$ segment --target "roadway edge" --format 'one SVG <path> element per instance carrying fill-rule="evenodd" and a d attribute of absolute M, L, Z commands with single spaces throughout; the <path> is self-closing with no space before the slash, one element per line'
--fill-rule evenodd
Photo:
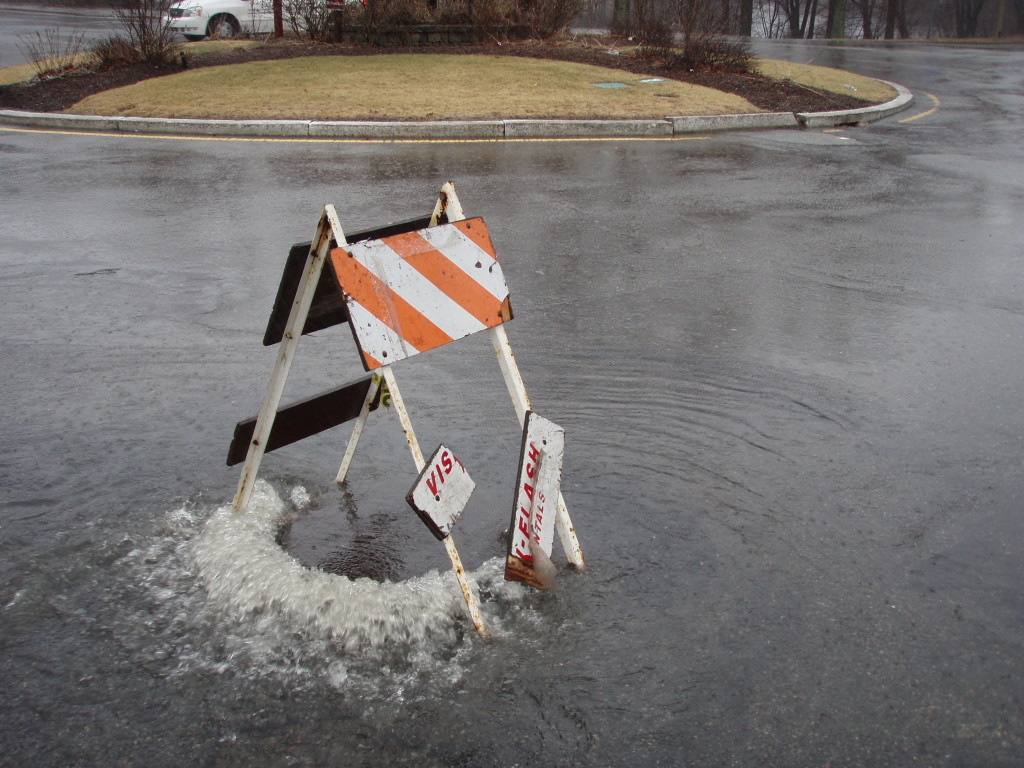
<path fill-rule="evenodd" d="M 817 128 L 864 124 L 888 117 L 909 107 L 914 97 L 908 89 L 896 83 L 879 80 L 897 91 L 897 97 L 885 103 L 851 110 L 810 113 L 785 112 L 615 120 L 542 120 L 524 119 L 410 122 L 382 121 L 248 120 L 214 120 L 167 118 L 120 117 L 0 110 L 0 125 L 51 130 L 174 136 L 371 140 L 490 140 L 600 138 L 670 138 L 694 133 L 747 129 Z"/>

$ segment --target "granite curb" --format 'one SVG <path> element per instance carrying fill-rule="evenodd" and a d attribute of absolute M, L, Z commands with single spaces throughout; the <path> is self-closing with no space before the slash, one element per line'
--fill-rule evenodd
<path fill-rule="evenodd" d="M 0 125 L 53 130 L 180 136 L 366 140 L 370 141 L 567 139 L 580 138 L 671 138 L 706 132 L 749 129 L 818 128 L 869 123 L 892 115 L 908 107 L 913 101 L 913 93 L 899 84 L 881 81 L 894 88 L 898 95 L 887 103 L 851 110 L 810 113 L 786 112 L 616 120 L 541 120 L 523 119 L 409 122 L 388 121 L 240 120 L 217 120 L 96 116 L 0 110 Z"/>

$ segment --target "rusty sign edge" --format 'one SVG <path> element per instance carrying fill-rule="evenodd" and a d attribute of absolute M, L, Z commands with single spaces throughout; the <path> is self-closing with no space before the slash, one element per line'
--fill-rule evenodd
<path fill-rule="evenodd" d="M 544 488 L 552 497 L 548 500 L 550 508 L 546 526 L 547 534 L 541 537 L 548 539 L 548 547 L 540 547 L 549 557 L 553 548 L 555 521 L 560 494 L 561 473 L 564 460 L 564 430 L 561 426 L 538 414 L 531 409 L 525 415 L 511 521 L 509 527 L 506 553 L 505 580 L 518 581 L 542 590 L 546 588 L 534 571 L 532 554 L 528 558 L 520 558 L 514 552 L 522 502 L 524 478 L 528 476 L 528 452 L 532 436 L 536 441 L 541 438 L 532 434 L 531 427 L 541 430 L 549 429 L 551 435 L 558 435 L 557 451 L 552 451 L 548 461 L 557 461 L 553 490 Z M 529 531 L 522 531 L 529 536 L 534 531 L 532 518 L 534 505 L 541 494 L 540 480 L 544 467 L 546 452 L 541 452 L 535 466 L 536 484 L 533 488 L 529 517 Z M 526 546 L 532 548 L 529 538 Z"/>

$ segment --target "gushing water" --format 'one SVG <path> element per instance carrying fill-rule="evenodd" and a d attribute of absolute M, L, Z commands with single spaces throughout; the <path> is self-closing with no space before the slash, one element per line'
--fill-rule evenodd
<path fill-rule="evenodd" d="M 458 682 L 463 673 L 463 660 L 477 642 L 454 574 L 435 571 L 400 581 L 383 581 L 332 574 L 306 567 L 281 547 L 277 536 L 293 514 L 308 504 L 308 494 L 300 486 L 289 491 L 286 502 L 268 482 L 258 481 L 247 513 L 237 514 L 228 503 L 214 509 L 185 507 L 169 513 L 165 532 L 129 558 L 146 571 L 143 579 L 158 608 L 152 608 L 145 622 L 158 631 L 156 656 L 163 657 L 173 652 L 181 672 L 194 667 L 251 676 L 284 675 L 294 682 L 320 682 L 389 698 L 416 681 L 430 679 L 430 685 Z M 527 604 L 530 591 L 502 579 L 502 562 L 494 558 L 467 575 L 481 599 L 485 620 L 492 635 L 506 635 L 504 626 L 513 614 L 517 623 L 541 620 Z"/>
<path fill-rule="evenodd" d="M 259 616 L 282 621 L 312 636 L 331 639 L 349 653 L 394 644 L 450 644 L 456 639 L 456 625 L 464 620 L 464 606 L 454 575 L 434 572 L 398 583 L 380 583 L 368 578 L 353 579 L 307 568 L 278 546 L 276 536 L 285 519 L 287 506 L 267 482 L 259 483 L 248 513 L 238 515 L 227 505 L 217 510 L 196 542 L 192 553 L 210 601 L 235 619 L 244 620 Z"/>

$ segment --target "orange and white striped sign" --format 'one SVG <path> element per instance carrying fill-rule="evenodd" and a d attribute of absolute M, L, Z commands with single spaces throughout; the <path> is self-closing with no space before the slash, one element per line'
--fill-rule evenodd
<path fill-rule="evenodd" d="M 361 241 L 333 249 L 330 255 L 334 273 L 345 298 L 351 322 L 367 370 L 373 370 L 505 322 L 512 318 L 507 285 L 483 220 L 475 218 L 373 240 Z"/>

